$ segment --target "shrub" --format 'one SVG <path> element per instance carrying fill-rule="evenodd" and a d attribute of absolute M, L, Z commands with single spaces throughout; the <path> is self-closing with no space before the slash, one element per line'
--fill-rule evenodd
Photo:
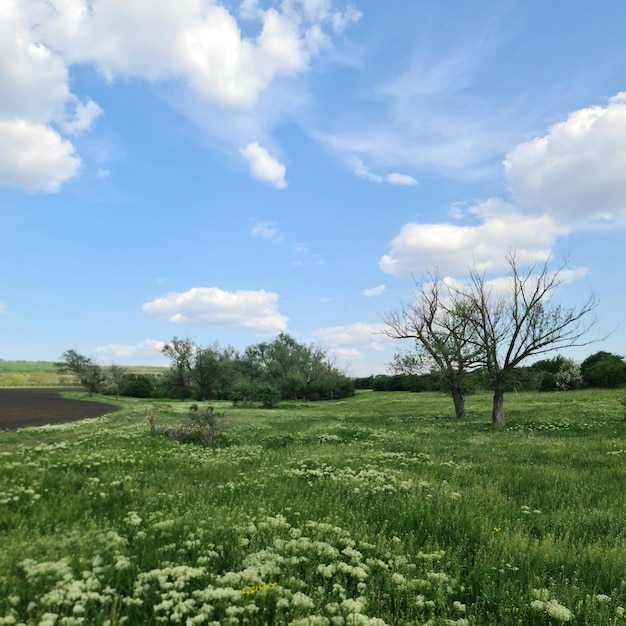
<path fill-rule="evenodd" d="M 129 374 L 124 377 L 121 387 L 120 394 L 124 396 L 139 398 L 149 398 L 155 396 L 155 390 L 153 381 L 148 376 L 136 374 Z"/>
<path fill-rule="evenodd" d="M 276 406 L 281 398 L 279 390 L 268 383 L 260 383 L 256 386 L 255 395 L 257 401 L 261 402 L 263 408 L 272 408 Z"/>
<path fill-rule="evenodd" d="M 617 387 L 626 381 L 626 363 L 624 363 L 624 357 L 606 352 L 600 351 L 590 356 L 582 362 L 580 367 L 583 380 L 586 385 L 594 387 Z"/>
<path fill-rule="evenodd" d="M 217 447 L 225 432 L 225 415 L 222 413 L 216 413 L 212 404 L 200 409 L 197 404 L 190 405 L 188 420 L 181 427 L 173 429 L 168 429 L 164 431 L 164 436 L 172 438 L 182 443 L 192 443 L 213 448 Z"/>

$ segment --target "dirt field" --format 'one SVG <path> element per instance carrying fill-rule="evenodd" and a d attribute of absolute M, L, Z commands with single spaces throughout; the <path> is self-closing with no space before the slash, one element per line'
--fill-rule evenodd
<path fill-rule="evenodd" d="M 0 388 L 0 430 L 14 430 L 21 427 L 63 423 L 88 418 L 96 417 L 119 410 L 116 406 L 107 404 L 61 398 L 59 393 L 63 391 L 76 391 L 76 388 L 67 389 L 57 388 L 32 388 L 28 389 Z"/>

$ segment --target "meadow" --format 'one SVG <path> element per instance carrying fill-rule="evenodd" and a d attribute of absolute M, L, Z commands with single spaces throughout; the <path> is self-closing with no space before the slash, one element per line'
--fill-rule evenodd
<path fill-rule="evenodd" d="M 626 424 L 620 403 L 625 390 L 586 390 L 555 393 L 507 394 L 505 428 L 490 427 L 490 395 L 468 397 L 468 420 L 454 421 L 451 400 L 442 394 L 364 391 L 338 402 L 282 403 L 273 410 L 214 403 L 226 416 L 223 444 L 215 448 L 180 443 L 161 434 L 185 420 L 191 403 L 120 399 L 122 411 L 92 420 L 0 433 L 0 624 L 74 625 L 169 624 L 333 626 L 348 625 L 475 625 L 626 624 Z"/>

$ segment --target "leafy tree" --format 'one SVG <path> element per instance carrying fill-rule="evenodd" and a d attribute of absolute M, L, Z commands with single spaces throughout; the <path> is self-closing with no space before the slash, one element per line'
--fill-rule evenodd
<path fill-rule="evenodd" d="M 103 368 L 87 357 L 72 349 L 62 353 L 62 361 L 55 364 L 60 373 L 65 373 L 69 372 L 75 374 L 78 378 L 82 386 L 86 388 L 90 397 L 101 389 L 102 383 L 107 379 Z"/>
<path fill-rule="evenodd" d="M 175 398 L 184 399 L 191 395 L 191 374 L 193 358 L 196 347 L 193 341 L 188 338 L 182 338 L 174 337 L 171 341 L 164 346 L 161 351 L 164 355 L 170 359 L 171 364 L 168 379 L 173 391 Z"/>
<path fill-rule="evenodd" d="M 555 380 L 556 388 L 560 390 L 565 390 L 576 389 L 582 386 L 583 381 L 580 366 L 572 359 L 564 358 L 559 369 L 555 376 Z"/>
<path fill-rule="evenodd" d="M 324 399 L 354 394 L 351 381 L 337 369 L 327 357 L 325 352 L 322 348 L 300 344 L 288 334 L 282 333 L 273 342 L 263 342 L 247 348 L 242 358 L 241 371 L 246 373 L 249 383 L 255 385 L 260 382 L 265 382 L 279 390 L 281 399 Z"/>
<path fill-rule="evenodd" d="M 594 387 L 617 387 L 626 381 L 626 364 L 624 361 L 624 357 L 603 351 L 600 351 L 586 358 L 581 364 L 580 368 L 583 381 L 586 385 Z"/>
<path fill-rule="evenodd" d="M 549 359 L 543 359 L 535 362 L 529 366 L 532 369 L 539 372 L 548 372 L 552 374 L 556 375 L 563 365 L 566 360 L 564 356 L 558 355 L 554 357 Z"/>

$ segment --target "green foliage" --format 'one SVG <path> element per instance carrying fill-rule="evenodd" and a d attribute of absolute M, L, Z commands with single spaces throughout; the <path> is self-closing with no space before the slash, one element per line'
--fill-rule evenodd
<path fill-rule="evenodd" d="M 585 389 L 562 394 L 520 392 L 509 399 L 507 427 L 498 431 L 489 428 L 491 394 L 478 393 L 468 398 L 468 419 L 460 423 L 449 419 L 449 400 L 445 395 L 359 392 L 354 397 L 325 403 L 291 402 L 272 411 L 229 407 L 228 446 L 183 445 L 159 432 L 195 421 L 190 412 L 205 415 L 206 404 L 177 402 L 169 406 L 122 398 L 123 411 L 101 419 L 0 434 L 0 623 L 31 624 L 246 624 L 250 626 L 324 624 L 414 625 L 546 626 L 564 623 L 612 626 L 623 622 L 626 603 L 626 541 L 623 530 L 625 445 L 620 403 L 624 391 Z M 149 435 L 146 411 L 153 411 L 155 436 Z M 215 414 L 226 407 L 215 402 Z"/>
<path fill-rule="evenodd" d="M 239 401 L 249 400 L 257 395 L 258 383 L 265 383 L 278 390 L 279 398 L 294 400 L 302 399 L 323 400 L 351 396 L 354 392 L 351 380 L 331 365 L 322 349 L 300 344 L 284 332 L 271 342 L 264 342 L 248 347 L 241 355 L 231 347 L 222 348 L 216 343 L 208 347 L 199 346 L 189 339 L 175 338 L 163 348 L 163 352 L 172 359 L 170 371 L 164 382 L 172 397 L 183 399 L 193 397 L 198 400 L 217 399 L 231 399 L 235 393 Z"/>
<path fill-rule="evenodd" d="M 128 374 L 124 376 L 119 394 L 127 397 L 144 398 L 150 398 L 155 397 L 156 393 L 155 386 L 152 378 L 148 375 L 134 374 Z"/>
<path fill-rule="evenodd" d="M 582 386 L 583 382 L 580 365 L 576 364 L 573 359 L 564 359 L 555 377 L 555 384 L 557 389 L 563 391 L 580 388 Z"/>
<path fill-rule="evenodd" d="M 582 362 L 580 367 L 582 378 L 585 384 L 592 387 L 597 387 L 612 388 L 617 387 L 626 382 L 626 364 L 624 361 L 624 357 L 603 351 L 600 351 L 589 356 Z"/>
<path fill-rule="evenodd" d="M 552 358 L 539 360 L 535 362 L 531 365 L 529 367 L 534 370 L 540 372 L 547 372 L 556 375 L 561 368 L 566 359 L 562 356 L 558 355 Z"/>
<path fill-rule="evenodd" d="M 106 379 L 106 374 L 102 367 L 89 358 L 76 352 L 73 348 L 63 353 L 61 362 L 55 364 L 60 373 L 65 373 L 69 372 L 77 376 L 80 382 L 87 390 L 90 396 L 101 390 Z"/>
<path fill-rule="evenodd" d="M 281 398 L 280 391 L 272 385 L 266 382 L 257 383 L 255 390 L 255 399 L 260 402 L 264 408 L 268 409 L 273 408 L 277 405 Z"/>

